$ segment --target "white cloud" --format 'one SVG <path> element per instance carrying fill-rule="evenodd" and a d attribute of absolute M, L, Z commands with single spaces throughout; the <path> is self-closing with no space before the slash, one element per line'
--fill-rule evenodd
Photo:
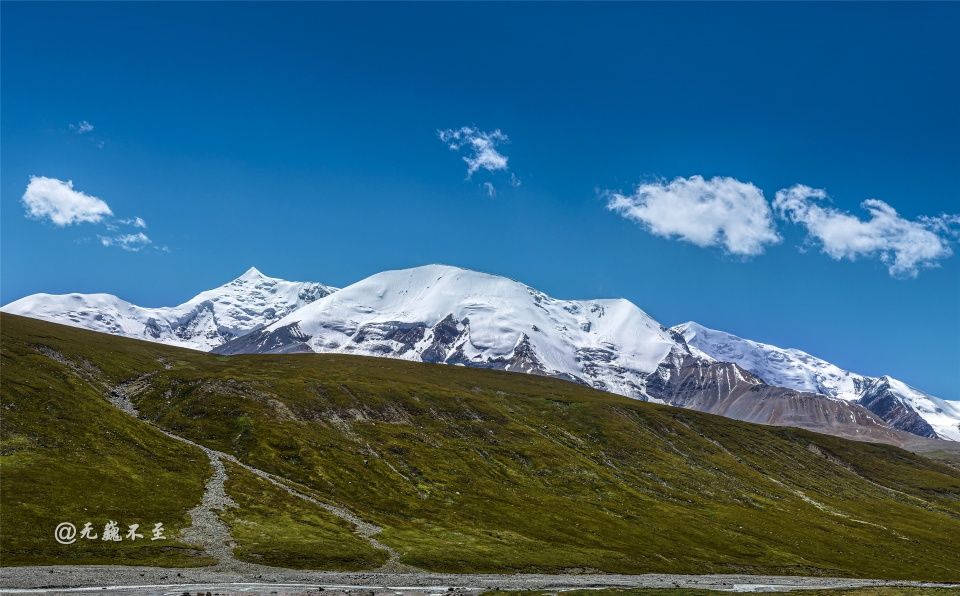
<path fill-rule="evenodd" d="M 47 219 L 59 227 L 80 223 L 100 224 L 110 232 L 121 232 L 110 235 L 98 235 L 101 245 L 108 247 L 117 247 L 132 252 L 138 252 L 154 243 L 144 232 L 122 233 L 122 225 L 138 229 L 146 229 L 147 225 L 144 219 L 138 216 L 123 219 L 113 217 L 113 212 L 107 203 L 101 199 L 74 189 L 72 181 L 62 181 L 58 179 L 32 175 L 23 196 L 22 201 L 28 217 L 38 219 Z M 166 247 L 162 247 L 163 252 L 170 252 Z"/>
<path fill-rule="evenodd" d="M 61 227 L 78 223 L 96 223 L 113 214 L 110 207 L 101 199 L 74 189 L 72 181 L 62 181 L 58 179 L 32 175 L 22 199 L 28 216 L 37 219 L 48 219 L 55 225 Z"/>
<path fill-rule="evenodd" d="M 701 247 L 722 246 L 728 253 L 744 256 L 763 254 L 766 245 L 779 242 L 780 238 L 775 229 L 770 208 L 760 189 L 753 185 L 728 177 L 715 177 L 708 180 L 697 174 L 688 178 L 678 177 L 669 182 L 639 184 L 631 194 L 607 193 L 607 208 L 639 223 L 653 234 L 668 238 L 677 238 Z"/>
<path fill-rule="evenodd" d="M 781 217 L 805 227 L 809 237 L 819 243 L 823 252 L 835 259 L 879 258 L 888 268 L 890 275 L 897 277 L 916 277 L 920 269 L 936 266 L 938 261 L 951 256 L 950 238 L 955 232 L 954 228 L 960 221 L 960 215 L 944 215 L 937 217 L 921 217 L 916 222 L 901 217 L 893 207 L 881 200 L 869 199 L 860 204 L 871 217 L 864 221 L 855 215 L 821 203 L 829 199 L 826 191 L 799 184 L 776 192 L 774 208 Z"/>
<path fill-rule="evenodd" d="M 93 131 L 95 127 L 89 122 L 85 120 L 83 120 L 78 123 L 74 124 L 73 123 L 69 124 L 69 128 L 78 134 L 82 135 Z"/>
<path fill-rule="evenodd" d="M 490 198 L 495 198 L 497 193 L 495 187 L 492 183 L 488 182 L 483 182 L 482 186 L 485 190 Z"/>
<path fill-rule="evenodd" d="M 136 228 L 146 229 L 147 227 L 146 222 L 140 217 L 138 216 L 133 218 L 119 220 L 119 223 L 132 226 Z"/>
<path fill-rule="evenodd" d="M 102 245 L 108 247 L 115 246 L 130 252 L 138 252 L 154 243 L 148 236 L 142 232 L 133 234 L 124 234 L 113 236 L 98 236 Z"/>
<path fill-rule="evenodd" d="M 449 149 L 459 152 L 462 150 L 466 152 L 462 159 L 467 163 L 467 179 L 481 169 L 491 171 L 508 170 L 508 157 L 497 151 L 496 145 L 510 141 L 507 135 L 498 129 L 490 132 L 482 131 L 475 127 L 464 126 L 458 129 L 437 130 L 438 138 L 447 145 Z"/>

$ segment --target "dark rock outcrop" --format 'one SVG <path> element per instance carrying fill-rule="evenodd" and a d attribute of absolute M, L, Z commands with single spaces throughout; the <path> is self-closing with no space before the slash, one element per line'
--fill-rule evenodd
<path fill-rule="evenodd" d="M 276 354 L 310 352 L 314 351 L 306 343 L 311 337 L 302 332 L 297 323 L 269 330 L 265 329 L 250 333 L 225 343 L 212 350 L 213 353 L 226 355 L 258 353 L 265 354 Z"/>
<path fill-rule="evenodd" d="M 891 387 L 886 378 L 882 377 L 877 379 L 865 389 L 858 403 L 886 422 L 891 427 L 924 437 L 937 438 L 937 434 L 931 425 L 924 420 L 916 411 L 902 401 Z"/>

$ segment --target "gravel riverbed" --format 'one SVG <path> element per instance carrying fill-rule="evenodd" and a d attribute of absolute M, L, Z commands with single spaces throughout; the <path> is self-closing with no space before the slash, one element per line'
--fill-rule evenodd
<path fill-rule="evenodd" d="M 199 568 L 184 569 L 112 566 L 52 566 L 48 567 L 0 567 L 0 593 L 72 594 L 94 592 L 105 594 L 157 594 L 176 596 L 184 594 L 276 594 L 283 595 L 328 593 L 333 594 L 412 594 L 479 593 L 495 590 L 533 590 L 555 592 L 578 589 L 621 588 L 675 588 L 720 590 L 734 592 L 790 591 L 823 588 L 849 588 L 879 586 L 944 587 L 956 588 L 960 593 L 960 584 L 947 584 L 859 579 L 784 576 L 647 574 L 643 575 L 593 574 L 550 575 L 546 574 L 462 574 L 350 572 L 317 572 L 275 569 L 271 568 L 250 573 Z"/>

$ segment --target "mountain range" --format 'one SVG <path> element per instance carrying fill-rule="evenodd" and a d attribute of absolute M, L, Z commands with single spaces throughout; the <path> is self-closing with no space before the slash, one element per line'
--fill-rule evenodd
<path fill-rule="evenodd" d="M 219 287 L 202 292 L 179 306 L 154 308 L 137 306 L 110 294 L 82 294 L 74 293 L 63 295 L 35 294 L 13 302 L 3 307 L 2 311 L 102 332 L 199 350 L 208 351 L 228 341 L 268 325 L 301 307 L 333 292 L 335 288 L 313 282 L 293 282 L 265 276 L 253 267 L 241 276 Z"/>
<path fill-rule="evenodd" d="M 521 283 L 502 277 L 449 266 L 430 265 L 379 273 L 341 289 L 314 282 L 292 282 L 269 277 L 252 268 L 234 280 L 175 307 L 144 308 L 108 294 L 31 295 L 2 307 L 5 312 L 113 334 L 222 354 L 321 352 L 352 354 L 503 370 L 558 378 L 637 399 L 700 410 L 750 422 L 794 426 L 850 438 L 905 445 L 919 438 L 960 441 L 960 406 L 919 391 L 889 376 L 874 378 L 851 372 L 803 352 L 748 340 L 690 322 L 667 329 L 627 299 L 559 300 Z"/>

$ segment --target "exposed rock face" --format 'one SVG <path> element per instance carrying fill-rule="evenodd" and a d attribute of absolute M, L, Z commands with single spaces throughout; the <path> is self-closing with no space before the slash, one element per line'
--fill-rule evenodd
<path fill-rule="evenodd" d="M 511 355 L 507 357 L 490 360 L 491 364 L 502 365 L 502 369 L 512 372 L 517 372 L 530 374 L 547 375 L 548 371 L 540 360 L 535 350 L 531 344 L 529 336 L 524 332 Z"/>
<path fill-rule="evenodd" d="M 457 322 L 451 313 L 447 316 L 434 326 L 427 346 L 421 353 L 421 359 L 425 362 L 440 363 L 447 362 L 448 357 L 456 353 L 456 346 L 466 340 L 467 329 L 469 328 L 469 319 Z M 461 363 L 458 358 L 462 358 L 462 351 L 455 360 L 456 363 Z"/>
<path fill-rule="evenodd" d="M 371 323 L 358 329 L 351 339 L 353 343 L 358 345 L 380 345 L 374 350 L 386 354 L 391 354 L 395 351 L 397 355 L 402 355 L 411 350 L 423 339 L 427 325 L 418 322 L 410 323 L 399 321 L 389 321 L 381 323 Z M 353 346 L 347 345 L 346 350 L 350 350 Z M 387 346 L 395 343 L 395 347 Z"/>
<path fill-rule="evenodd" d="M 921 436 L 960 441 L 960 406 L 915 389 L 889 376 L 874 378 L 847 371 L 831 363 L 796 349 L 787 349 L 738 337 L 728 333 L 707 328 L 692 321 L 672 328 L 675 335 L 685 340 L 691 348 L 713 359 L 737 364 L 770 385 L 818 394 L 859 404 L 887 423 L 890 427 Z"/>
<path fill-rule="evenodd" d="M 932 426 L 917 413 L 900 395 L 885 378 L 878 378 L 866 388 L 858 402 L 893 427 L 922 437 L 937 438 L 938 435 Z"/>
<path fill-rule="evenodd" d="M 663 369 L 649 378 L 646 391 L 668 404 L 716 414 L 748 422 L 784 426 L 793 426 L 855 439 L 900 443 L 903 439 L 882 420 L 857 403 L 827 397 L 822 395 L 767 385 L 750 373 L 731 363 L 711 362 L 690 355 L 664 363 Z"/>
<path fill-rule="evenodd" d="M 310 337 L 303 334 L 296 322 L 285 326 L 276 328 L 267 333 L 258 331 L 248 334 L 219 346 L 213 350 L 214 353 L 227 355 L 252 353 L 271 354 L 298 353 L 313 352 L 306 342 Z"/>

